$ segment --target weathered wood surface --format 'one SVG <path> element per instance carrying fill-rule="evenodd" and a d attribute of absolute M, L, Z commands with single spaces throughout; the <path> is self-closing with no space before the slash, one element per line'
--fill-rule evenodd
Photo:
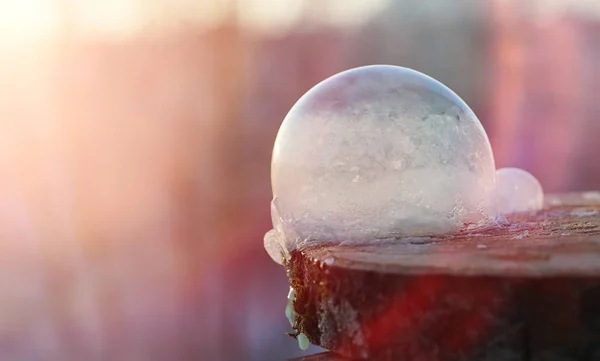
<path fill-rule="evenodd" d="M 548 197 L 545 210 L 532 214 L 515 215 L 485 230 L 467 231 L 449 237 L 375 241 L 371 244 L 333 243 L 311 244 L 295 251 L 287 266 L 290 279 L 296 291 L 296 330 L 306 334 L 311 342 L 346 356 L 374 360 L 527 360 L 571 360 L 583 361 L 600 360 L 600 193 L 583 193 Z"/>

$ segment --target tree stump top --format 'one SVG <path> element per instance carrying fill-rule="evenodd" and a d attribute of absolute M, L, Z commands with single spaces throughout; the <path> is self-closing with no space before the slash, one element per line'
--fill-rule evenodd
<path fill-rule="evenodd" d="M 302 252 L 312 257 L 314 261 L 343 268 L 388 273 L 415 274 L 497 275 L 508 276 L 545 277 L 565 274 L 574 275 L 600 275 L 600 193 L 588 193 L 556 195 L 548 196 L 545 209 L 539 212 L 515 214 L 486 229 L 466 230 L 455 235 L 443 237 L 412 237 L 397 239 L 374 240 L 366 244 L 353 242 L 309 244 L 301 248 Z"/>

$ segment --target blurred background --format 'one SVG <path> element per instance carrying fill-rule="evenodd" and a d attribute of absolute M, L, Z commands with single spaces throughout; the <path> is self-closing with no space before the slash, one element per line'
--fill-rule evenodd
<path fill-rule="evenodd" d="M 517 166 L 533 172 L 548 192 L 600 189 L 600 2 L 591 0 L 39 0 L 0 0 L 0 358 L 8 360 L 281 360 L 301 355 L 296 342 L 283 333 L 291 330 L 284 315 L 288 285 L 283 269 L 272 262 L 263 249 L 262 237 L 270 227 L 270 153 L 279 126 L 287 111 L 304 92 L 326 77 L 355 66 L 382 63 L 407 66 L 433 76 L 457 92 L 475 110 L 491 138 L 498 167 Z"/>

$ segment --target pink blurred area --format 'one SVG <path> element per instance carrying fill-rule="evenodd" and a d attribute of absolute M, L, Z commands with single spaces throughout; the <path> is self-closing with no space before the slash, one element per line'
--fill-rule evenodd
<path fill-rule="evenodd" d="M 600 17 L 566 10 L 548 15 L 533 1 L 455 1 L 450 9 L 440 1 L 391 1 L 355 26 L 315 21 L 324 5 L 306 0 L 303 20 L 284 30 L 261 32 L 230 18 L 210 27 L 182 25 L 151 36 L 142 32 L 126 38 L 81 36 L 67 25 L 59 40 L 41 45 L 3 43 L 0 47 L 0 296 L 0 358 L 9 360 L 281 360 L 302 355 L 295 342 L 283 333 L 291 330 L 283 314 L 288 286 L 283 269 L 271 261 L 262 247 L 262 237 L 270 227 L 270 153 L 279 124 L 291 106 L 309 88 L 330 75 L 354 66 L 383 63 L 407 66 L 429 74 L 455 90 L 477 112 L 492 141 L 498 167 L 517 166 L 533 172 L 548 192 L 600 189 L 600 125 L 597 87 L 600 83 Z"/>

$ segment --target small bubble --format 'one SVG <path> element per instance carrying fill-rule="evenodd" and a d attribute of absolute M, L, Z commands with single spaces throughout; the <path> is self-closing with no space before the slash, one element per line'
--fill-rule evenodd
<path fill-rule="evenodd" d="M 535 177 L 526 171 L 518 168 L 503 168 L 496 171 L 496 184 L 495 201 L 497 209 L 500 214 L 507 214 L 519 212 L 535 211 L 540 210 L 543 206 L 544 195 L 541 185 Z"/>

